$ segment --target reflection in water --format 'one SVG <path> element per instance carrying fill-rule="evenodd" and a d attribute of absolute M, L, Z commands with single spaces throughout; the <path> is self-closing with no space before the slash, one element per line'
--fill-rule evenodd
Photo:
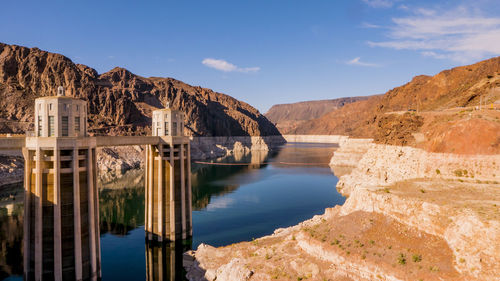
<path fill-rule="evenodd" d="M 147 241 L 145 249 L 146 253 L 146 280 L 151 281 L 163 280 L 178 281 L 185 280 L 185 271 L 182 265 L 182 254 L 190 249 L 190 244 L 186 245 L 181 242 L 161 243 L 154 241 Z"/>
<path fill-rule="evenodd" d="M 336 178 L 330 171 L 328 164 L 332 154 L 336 147 L 331 145 L 312 144 L 286 144 L 278 151 L 266 157 L 253 158 L 260 160 L 253 162 L 262 164 L 242 165 L 222 165 L 200 164 L 193 177 L 203 177 L 199 180 L 193 180 L 193 194 L 198 195 L 198 204 L 193 212 L 193 247 L 196 248 L 201 243 L 205 243 L 215 246 L 222 246 L 241 241 L 247 241 L 253 238 L 271 234 L 277 228 L 294 225 L 317 214 L 322 214 L 325 208 L 344 203 L 345 199 L 335 190 Z M 249 163 L 253 153 L 249 155 L 238 156 L 238 159 L 227 158 L 216 162 L 234 162 Z"/>
<path fill-rule="evenodd" d="M 216 162 L 227 163 L 253 163 L 249 165 L 227 165 L 222 166 L 218 165 L 192 164 L 192 197 L 193 210 L 197 211 L 206 208 L 212 197 L 229 193 L 237 189 L 242 183 L 234 184 L 220 184 L 220 181 L 228 179 L 238 174 L 245 174 L 255 169 L 265 168 L 268 164 L 260 164 L 267 162 L 269 158 L 268 151 L 255 151 L 257 152 L 249 153 L 237 152 L 232 155 L 216 161 Z"/>
<path fill-rule="evenodd" d="M 0 208 L 0 281 L 12 275 L 22 276 L 23 272 L 23 265 L 22 261 L 23 257 L 22 249 L 23 231 L 23 203 L 16 203 L 10 198 L 0 197 L 1 203 Z M 16 188 L 22 192 L 22 184 Z"/>
<path fill-rule="evenodd" d="M 288 144 L 279 151 L 272 153 L 239 153 L 216 162 L 237 163 L 253 163 L 249 165 L 225 166 L 193 164 L 192 169 L 193 221 L 194 233 L 192 245 L 196 248 L 200 242 L 218 246 L 251 239 L 272 233 L 276 228 L 290 226 L 324 212 L 324 208 L 344 203 L 344 198 L 335 191 L 336 178 L 324 163 L 328 163 L 334 148 L 329 146 L 298 144 Z M 144 243 L 144 170 L 131 170 L 120 179 L 107 183 L 100 183 L 100 219 L 103 280 L 182 280 L 182 252 L 186 250 L 186 246 L 154 244 Z M 0 280 L 8 276 L 22 276 L 22 228 L 23 220 L 21 200 L 5 201 L 0 193 L 0 267 Z M 284 163 L 307 163 L 311 165 L 282 164 Z"/>
<path fill-rule="evenodd" d="M 144 225 L 144 170 L 130 170 L 123 177 L 117 180 L 99 185 L 103 187 L 100 191 L 100 226 L 101 234 L 109 232 L 116 235 L 127 235 L 129 231 Z"/>

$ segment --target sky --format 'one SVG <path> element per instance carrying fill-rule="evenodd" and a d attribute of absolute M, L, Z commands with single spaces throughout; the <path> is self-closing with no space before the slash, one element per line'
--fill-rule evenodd
<path fill-rule="evenodd" d="M 91 0 L 57 1 L 35 1 L 3 0 L 2 5 L 2 23 L 0 27 L 0 42 L 38 48 L 68 56 L 73 62 L 88 65 L 102 74 L 117 66 L 123 67 L 140 76 L 172 77 L 192 85 L 205 87 L 227 94 L 252 105 L 264 113 L 274 104 L 323 99 L 380 94 L 410 81 L 416 75 L 433 75 L 443 70 L 500 55 L 500 6 L 498 0 L 450 1 L 422 0 L 312 0 L 302 1 L 284 0 L 220 1 L 216 0 L 166 1 Z"/>

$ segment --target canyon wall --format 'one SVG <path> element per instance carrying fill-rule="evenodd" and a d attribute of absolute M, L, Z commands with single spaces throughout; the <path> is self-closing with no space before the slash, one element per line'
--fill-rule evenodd
<path fill-rule="evenodd" d="M 499 280 L 500 246 L 500 174 L 500 155 L 479 155 L 473 156 L 439 153 L 430 153 L 417 148 L 375 144 L 369 139 L 345 139 L 334 153 L 331 161 L 333 170 L 339 167 L 351 167 L 350 171 L 340 177 L 337 188 L 348 197 L 344 205 L 326 209 L 324 214 L 294 226 L 276 230 L 274 234 L 247 242 L 243 242 L 217 248 L 202 244 L 197 250 L 185 254 L 184 263 L 189 280 L 311 280 L 462 280 Z"/>
<path fill-rule="evenodd" d="M 398 146 L 375 144 L 366 142 L 360 145 L 358 141 L 354 140 L 354 147 L 366 151 L 359 160 L 351 174 L 341 177 L 338 186 L 342 193 L 347 195 L 359 186 L 375 185 L 382 186 L 390 185 L 396 182 L 418 178 L 431 178 L 457 180 L 486 181 L 500 181 L 500 155 L 462 155 L 446 153 L 436 153 L 428 152 L 424 150 L 406 146 Z M 340 164 L 345 161 L 343 155 L 336 151 L 330 165 L 335 165 Z M 347 148 L 353 147 L 353 143 L 348 143 Z M 337 157 L 337 153 L 340 154 L 339 160 Z"/>

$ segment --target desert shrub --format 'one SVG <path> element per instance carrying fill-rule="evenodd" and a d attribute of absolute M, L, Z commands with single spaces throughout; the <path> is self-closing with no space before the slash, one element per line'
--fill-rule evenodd
<path fill-rule="evenodd" d="M 398 263 L 402 265 L 405 265 L 406 263 L 406 256 L 402 253 L 400 253 L 397 259 Z"/>
<path fill-rule="evenodd" d="M 415 254 L 412 256 L 413 262 L 420 262 L 422 260 L 422 256 L 418 254 Z"/>

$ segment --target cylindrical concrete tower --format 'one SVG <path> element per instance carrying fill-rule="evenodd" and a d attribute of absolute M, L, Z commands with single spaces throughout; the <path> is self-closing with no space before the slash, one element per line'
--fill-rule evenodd
<path fill-rule="evenodd" d="M 35 134 L 26 138 L 26 146 L 23 150 L 25 161 L 25 179 L 24 268 L 25 280 L 97 280 L 101 278 L 100 258 L 98 193 L 96 183 L 96 139 L 87 137 L 87 106 L 85 101 L 64 96 L 64 89 L 60 87 L 56 96 L 38 98 L 35 102 Z"/>
<path fill-rule="evenodd" d="M 184 239 L 189 239 L 192 235 L 191 194 L 191 180 L 190 149 L 189 138 L 183 135 L 184 113 L 168 108 L 153 111 L 152 130 L 154 136 L 159 136 L 159 143 L 155 145 L 148 145 L 146 149 L 145 210 L 145 224 L 146 236 L 147 240 L 172 241 Z"/>

